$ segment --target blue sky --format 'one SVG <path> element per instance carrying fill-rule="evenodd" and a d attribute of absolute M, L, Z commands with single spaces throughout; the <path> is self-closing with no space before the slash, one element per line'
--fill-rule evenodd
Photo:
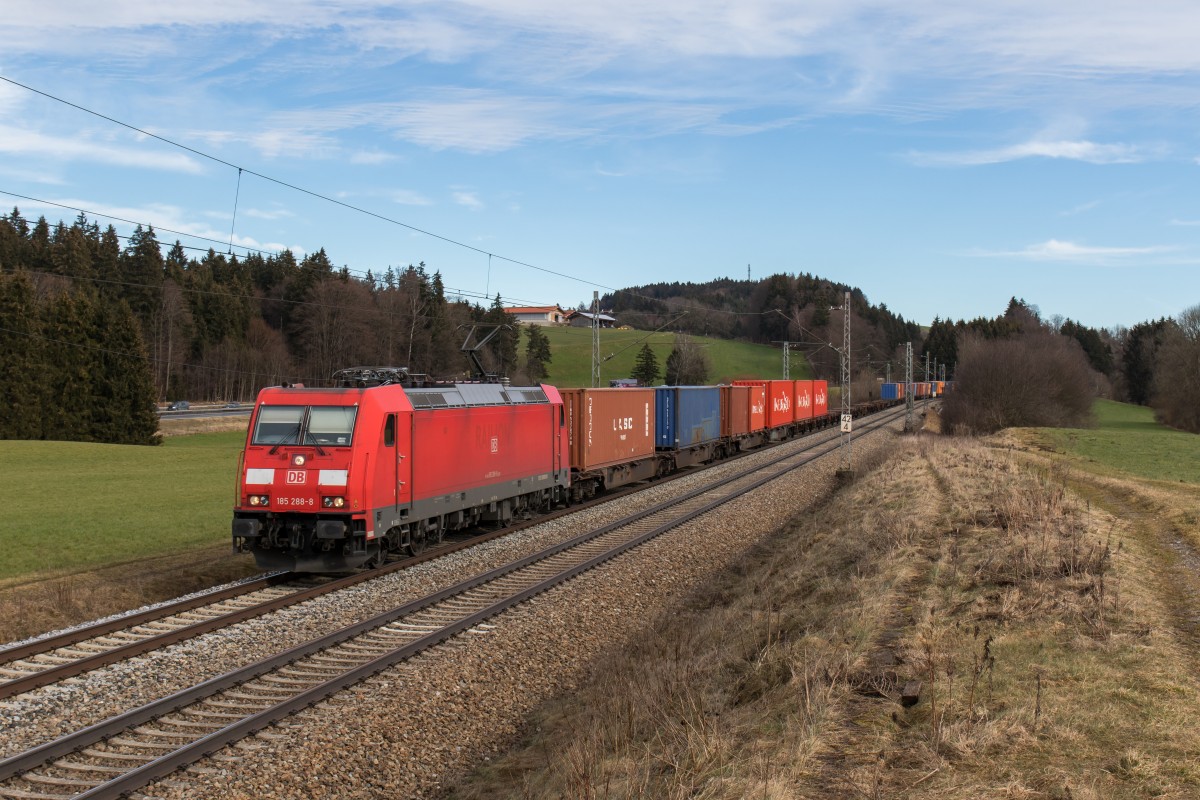
<path fill-rule="evenodd" d="M 335 264 L 362 272 L 423 261 L 467 297 L 500 294 L 512 304 L 575 304 L 600 291 L 648 282 L 809 272 L 854 285 L 913 321 L 998 315 L 1012 296 L 1095 327 L 1128 326 L 1200 303 L 1200 46 L 1200 5 L 1193 2 L 947 2 L 625 0 L 584 4 L 531 0 L 427 2 L 213 0 L 195 4 L 8 0 L 0 32 L 0 75 L 200 151 L 235 167 L 174 147 L 6 82 L 0 82 L 0 193 L 0 203 L 32 217 L 75 218 L 55 203 L 212 239 L 215 243 L 162 231 L 161 239 L 223 250 L 223 244 L 304 253 L 323 246 Z M 279 181 L 369 211 L 373 217 L 286 187 Z"/>

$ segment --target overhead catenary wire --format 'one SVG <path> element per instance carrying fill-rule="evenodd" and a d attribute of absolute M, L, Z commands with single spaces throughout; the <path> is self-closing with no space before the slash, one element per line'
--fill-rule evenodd
<path fill-rule="evenodd" d="M 441 234 L 417 227 L 396 219 L 294 184 L 225 160 L 168 138 L 96 111 L 1 75 L 0 80 L 151 138 L 209 160 L 246 173 L 275 184 L 301 193 L 450 244 L 520 266 L 611 291 L 618 291 L 613 287 L 488 251 Z"/>
<path fill-rule="evenodd" d="M 192 154 L 238 171 L 238 192 L 243 172 L 274 184 L 333 204 L 482 255 L 489 257 L 488 285 L 485 291 L 490 293 L 490 266 L 492 258 L 612 292 L 624 291 L 633 296 L 658 302 L 664 301 L 626 289 L 620 289 L 510 257 L 494 253 L 458 240 L 355 205 L 231 162 L 177 141 L 94 110 L 0 74 L 0 80 L 38 95 Z M 740 312 L 696 306 L 696 311 L 737 316 L 760 316 L 776 310 L 760 312 Z"/>

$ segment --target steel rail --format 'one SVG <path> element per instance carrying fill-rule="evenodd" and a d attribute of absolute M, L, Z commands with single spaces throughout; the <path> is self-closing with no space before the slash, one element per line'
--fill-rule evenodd
<path fill-rule="evenodd" d="M 174 752 L 76 796 L 82 798 L 119 796 L 196 760 L 230 742 L 246 736 L 368 676 L 474 626 L 481 621 L 573 577 L 718 506 L 836 450 L 837 443 L 817 442 L 770 462 L 708 484 L 617 521 L 588 532 L 370 619 L 141 707 L 0 762 L 0 780 L 6 780 L 43 764 L 108 738 L 121 731 L 148 722 L 303 657 L 348 640 L 471 589 L 585 543 L 607 533 L 759 472 L 769 471 L 748 486 L 741 487 L 638 536 L 612 550 L 543 581 L 464 619 L 338 676 L 278 705 L 209 734 Z M 859 433 L 867 433 L 892 421 L 890 414 Z M 772 468 L 792 458 L 798 462 L 777 471 Z M 809 452 L 825 446 L 816 455 Z"/>
<path fill-rule="evenodd" d="M 646 485 L 636 484 L 503 528 L 473 536 L 465 541 L 439 546 L 417 556 L 401 559 L 373 570 L 356 573 L 253 606 L 182 626 L 174 630 L 153 635 L 60 665 L 53 665 L 21 677 L 0 681 L 0 699 L 4 699 L 217 630 L 397 571 L 572 513 L 641 491 Z M 0 666 L 98 638 L 285 583 L 298 577 L 293 572 L 265 576 L 230 587 L 110 620 L 0 650 Z M 684 469 L 652 484 L 658 485 L 679 479 L 693 473 Z M 766 450 L 758 448 L 726 459 L 720 463 L 729 463 Z M 805 435 L 813 435 L 824 428 L 818 428 Z"/>

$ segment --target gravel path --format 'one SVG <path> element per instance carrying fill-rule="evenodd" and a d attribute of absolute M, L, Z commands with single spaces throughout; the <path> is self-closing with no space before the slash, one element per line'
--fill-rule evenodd
<path fill-rule="evenodd" d="M 541 596 L 464 637 L 376 677 L 292 719 L 146 790 L 150 796 L 166 798 L 384 798 L 437 796 L 452 778 L 511 743 L 527 714 L 540 703 L 585 681 L 589 663 L 602 651 L 635 636 L 652 616 L 684 597 L 792 517 L 829 494 L 835 484 L 836 457 L 831 457 L 750 493 L 620 559 Z M 319 605 L 263 619 L 272 621 L 191 643 L 190 655 L 163 653 L 162 674 L 188 673 L 184 684 L 197 679 L 195 668 L 229 669 L 211 662 L 232 658 L 229 639 L 235 653 L 267 638 L 275 647 L 325 630 L 397 600 L 416 595 L 578 532 L 584 522 L 544 524 L 505 540 L 423 566 Z M 678 493 L 702 478 L 696 475 L 587 512 L 587 524 L 600 522 Z M 129 701 L 110 702 L 108 691 L 126 697 L 145 681 L 107 683 L 97 674 L 86 692 L 104 692 L 95 702 L 121 710 Z M 890 446 L 893 437 L 885 432 L 854 444 L 857 463 Z M 715 468 L 736 471 L 749 459 Z M 144 675 L 145 664 L 126 671 Z M 825 432 L 816 438 L 833 438 L 837 432 Z"/>

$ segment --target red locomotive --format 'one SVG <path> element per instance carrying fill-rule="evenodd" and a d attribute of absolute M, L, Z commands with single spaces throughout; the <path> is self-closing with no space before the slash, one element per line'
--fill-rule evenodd
<path fill-rule="evenodd" d="M 570 477 L 561 397 L 553 386 L 511 387 L 493 383 L 446 384 L 421 387 L 403 385 L 406 376 L 400 370 L 360 369 L 339 373 L 340 388 L 271 387 L 259 392 L 239 470 L 239 493 L 232 523 L 235 546 L 252 551 L 260 568 L 319 572 L 348 570 L 382 563 L 389 552 L 420 552 L 427 542 L 438 542 L 446 532 L 487 522 L 505 523 L 518 513 L 547 509 L 565 501 Z"/>

